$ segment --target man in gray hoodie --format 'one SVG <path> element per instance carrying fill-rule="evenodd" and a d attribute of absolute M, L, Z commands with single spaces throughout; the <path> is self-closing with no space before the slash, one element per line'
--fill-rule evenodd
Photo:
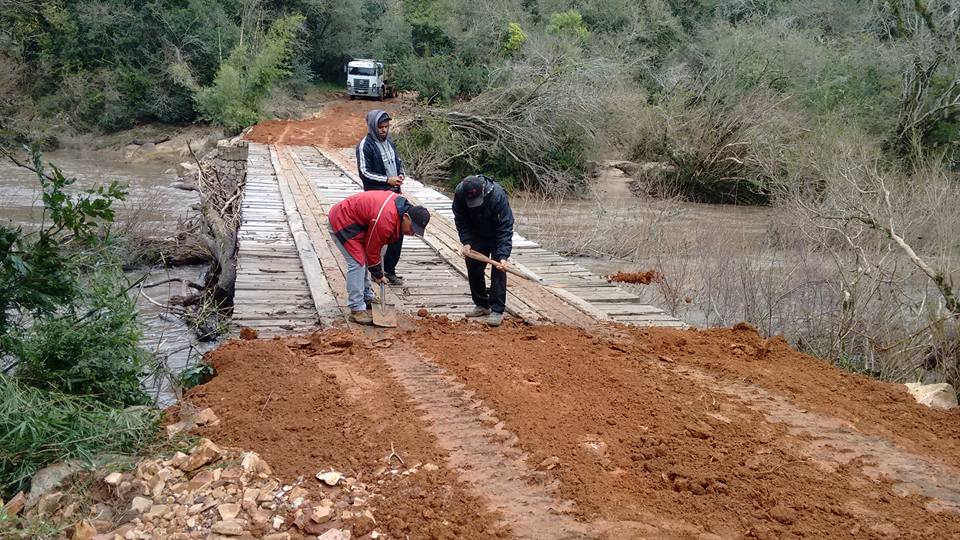
<path fill-rule="evenodd" d="M 356 145 L 356 156 L 359 175 L 363 183 L 364 191 L 379 190 L 388 190 L 400 194 L 404 176 L 404 168 L 395 146 L 389 135 L 391 117 L 383 110 L 375 109 L 366 113 L 367 135 Z M 396 274 L 396 267 L 402 251 L 403 235 L 398 241 L 388 246 L 383 259 L 385 276 L 391 285 L 403 285 L 403 279 Z"/>

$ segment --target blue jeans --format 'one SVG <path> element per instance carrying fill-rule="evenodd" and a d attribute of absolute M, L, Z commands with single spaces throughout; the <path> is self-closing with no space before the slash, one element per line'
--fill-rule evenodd
<path fill-rule="evenodd" d="M 347 265 L 346 282 L 348 298 L 348 304 L 351 311 L 365 311 L 366 307 L 366 302 L 373 300 L 375 296 L 371 285 L 371 281 L 365 265 L 360 263 L 348 252 L 344 246 L 334 234 L 331 228 L 331 236 L 345 259 Z"/>

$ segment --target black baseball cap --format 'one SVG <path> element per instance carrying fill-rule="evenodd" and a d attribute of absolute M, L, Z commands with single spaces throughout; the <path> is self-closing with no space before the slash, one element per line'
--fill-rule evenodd
<path fill-rule="evenodd" d="M 430 213 L 424 206 L 415 206 L 408 209 L 407 213 L 410 217 L 414 234 L 421 237 L 424 235 L 425 228 L 429 222 L 430 218 Z"/>
<path fill-rule="evenodd" d="M 481 206 L 484 200 L 486 185 L 486 180 L 483 176 L 477 175 L 473 175 L 465 178 L 462 183 L 463 192 L 466 197 L 466 203 L 468 208 L 475 208 Z"/>

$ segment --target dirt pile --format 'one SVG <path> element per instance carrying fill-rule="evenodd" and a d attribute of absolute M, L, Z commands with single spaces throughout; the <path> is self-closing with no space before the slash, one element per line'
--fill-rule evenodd
<path fill-rule="evenodd" d="M 618 282 L 623 283 L 648 285 L 652 283 L 659 283 L 663 281 L 663 275 L 659 272 L 653 269 L 641 272 L 618 272 L 607 277 L 609 282 Z"/>
<path fill-rule="evenodd" d="M 875 538 L 896 530 L 901 537 L 933 538 L 960 535 L 960 515 L 952 512 L 931 513 L 932 500 L 895 487 L 892 479 L 866 472 L 875 459 L 873 447 L 837 449 L 845 458 L 814 453 L 822 432 L 795 433 L 788 424 L 771 420 L 762 404 L 744 402 L 720 390 L 726 382 L 689 366 L 708 365 L 775 390 L 789 386 L 791 398 L 812 409 L 811 402 L 829 396 L 820 412 L 856 421 L 858 430 L 892 436 L 895 443 L 922 453 L 919 459 L 942 460 L 954 474 L 960 461 L 953 453 L 956 416 L 918 406 L 901 387 L 850 375 L 790 349 L 781 339 L 765 341 L 747 328 L 706 332 L 625 328 L 604 339 L 573 328 L 516 326 L 493 331 L 472 324 L 429 322 L 408 337 L 431 358 L 467 384 L 517 436 L 531 463 L 559 480 L 562 494 L 576 503 L 581 519 L 641 521 L 666 530 L 716 534 L 721 537 L 788 538 Z M 902 426 L 908 437 L 896 436 L 894 426 Z M 824 433 L 838 428 L 824 420 Z M 934 432 L 921 435 L 919 431 L 936 427 Z M 944 495 L 949 504 L 956 493 Z"/>
<path fill-rule="evenodd" d="M 230 342 L 211 355 L 219 375 L 187 396 L 196 408 L 213 407 L 221 421 L 196 428 L 206 437 L 254 450 L 270 462 L 283 483 L 333 468 L 366 483 L 377 530 L 390 538 L 502 538 L 520 534 L 513 510 L 496 504 L 516 499 L 484 486 L 542 486 L 562 518 L 572 519 L 592 538 L 945 538 L 960 535 L 960 455 L 957 451 L 957 411 L 935 411 L 916 404 L 903 387 L 848 374 L 789 348 L 782 339 L 764 340 L 746 324 L 726 330 L 688 331 L 609 326 L 598 336 L 571 327 L 508 324 L 498 329 L 430 317 L 405 324 L 414 331 L 352 333 L 335 329 L 300 338 Z M 502 462 L 520 484 L 492 476 L 490 466 L 505 455 L 520 462 Z M 478 415 L 477 430 L 449 431 L 469 414 Z M 322 487 L 315 481 L 304 486 L 314 501 L 323 499 Z M 471 447 L 492 450 L 480 460 L 467 459 Z M 485 428 L 500 445 L 481 441 Z"/>
<path fill-rule="evenodd" d="M 496 523 L 496 517 L 475 497 L 466 492 L 455 473 L 444 464 L 448 458 L 425 427 L 421 415 L 392 378 L 376 351 L 392 346 L 391 340 L 370 340 L 342 331 L 333 330 L 302 338 L 227 342 L 210 356 L 218 374 L 212 381 L 191 391 L 186 398 L 197 408 L 214 407 L 221 423 L 198 428 L 201 435 L 254 450 L 273 465 L 275 473 L 286 482 L 314 475 L 320 470 L 334 469 L 366 482 L 373 496 L 371 504 L 380 531 L 391 538 L 501 538 L 507 535 Z M 315 496 L 319 487 L 316 482 L 304 486 Z"/>

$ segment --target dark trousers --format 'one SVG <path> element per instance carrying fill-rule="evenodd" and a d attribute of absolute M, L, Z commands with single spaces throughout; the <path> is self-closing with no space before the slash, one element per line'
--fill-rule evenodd
<path fill-rule="evenodd" d="M 384 273 L 387 275 L 396 276 L 396 268 L 400 258 L 403 244 L 403 235 L 401 235 L 398 241 L 388 245 L 383 259 L 384 269 Z"/>
<path fill-rule="evenodd" d="M 491 283 L 489 289 L 486 285 L 484 272 L 487 264 L 467 257 L 466 264 L 470 288 L 473 301 L 477 306 L 489 309 L 494 312 L 503 313 L 505 308 L 507 277 L 506 273 L 495 268 L 491 268 Z M 473 250 L 490 257 L 493 250 L 471 246 Z"/>

